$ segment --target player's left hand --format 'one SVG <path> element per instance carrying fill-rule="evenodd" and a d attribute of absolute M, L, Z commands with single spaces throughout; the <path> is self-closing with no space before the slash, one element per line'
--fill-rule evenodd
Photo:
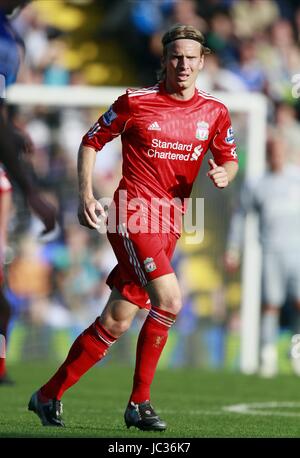
<path fill-rule="evenodd" d="M 219 166 L 215 163 L 213 159 L 209 159 L 208 164 L 209 162 L 210 170 L 207 174 L 207 175 L 213 182 L 215 186 L 219 188 L 223 188 L 227 187 L 229 183 L 228 176 L 228 175 L 224 167 L 220 166 Z"/>

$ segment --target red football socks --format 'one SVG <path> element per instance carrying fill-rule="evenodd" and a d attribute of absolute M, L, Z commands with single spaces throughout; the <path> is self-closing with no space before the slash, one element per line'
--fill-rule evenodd
<path fill-rule="evenodd" d="M 56 399 L 60 400 L 64 392 L 78 381 L 82 375 L 86 373 L 92 366 L 104 357 L 108 349 L 117 339 L 108 332 L 99 322 L 98 317 L 94 323 L 83 332 L 74 342 L 65 361 L 54 375 L 39 391 L 39 398 L 41 402 L 45 402 L 49 399 Z"/>
<path fill-rule="evenodd" d="M 1 358 L 0 356 L 0 378 L 3 377 L 6 373 L 6 371 L 5 358 Z"/>
<path fill-rule="evenodd" d="M 144 323 L 139 335 L 136 354 L 136 363 L 133 388 L 130 399 L 133 403 L 140 403 L 150 399 L 150 388 L 160 356 L 167 340 L 169 329 L 175 321 L 176 315 L 156 307 L 152 307 Z"/>
<path fill-rule="evenodd" d="M 5 360 L 6 354 L 6 343 L 4 335 L 0 334 L 0 378 L 5 376 L 6 372 L 6 358 Z"/>

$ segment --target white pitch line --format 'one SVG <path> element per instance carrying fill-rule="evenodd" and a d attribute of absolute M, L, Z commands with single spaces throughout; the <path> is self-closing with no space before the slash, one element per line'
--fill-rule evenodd
<path fill-rule="evenodd" d="M 233 413 L 244 414 L 249 415 L 272 416 L 295 417 L 300 417 L 300 413 L 294 412 L 275 411 L 269 410 L 256 410 L 259 409 L 264 409 L 287 408 L 300 408 L 300 403 L 294 402 L 282 402 L 272 401 L 274 402 L 253 403 L 243 404 L 239 404 L 228 406 L 223 406 L 223 411 Z"/>
<path fill-rule="evenodd" d="M 221 410 L 189 410 L 185 411 L 186 414 L 198 416 L 196 415 L 223 415 L 226 413 Z M 165 409 L 158 411 L 162 414 L 177 414 L 178 416 L 178 411 L 166 409 Z"/>
<path fill-rule="evenodd" d="M 210 410 L 187 410 L 183 413 L 194 416 L 209 415 L 225 415 L 226 413 L 225 411 L 219 410 L 214 410 L 216 411 Z M 169 415 L 178 415 L 178 411 L 177 410 L 167 409 L 160 409 L 156 412 L 160 415 L 168 414 Z M 118 409 L 119 412 L 124 412 L 124 410 Z"/>
<path fill-rule="evenodd" d="M 203 410 L 199 409 L 195 410 L 186 410 L 185 414 L 193 416 L 198 416 L 217 415 L 215 416 L 224 415 L 230 413 L 241 414 L 245 415 L 268 416 L 296 417 L 300 417 L 300 403 L 294 402 L 281 402 L 273 401 L 271 402 L 259 402 L 238 404 L 227 406 L 222 406 L 217 410 Z M 278 411 L 270 410 L 262 410 L 265 409 L 276 409 L 279 408 L 285 409 L 292 408 L 299 408 L 299 413 L 295 412 Z M 161 414 L 178 414 L 178 411 L 171 409 L 163 409 L 158 412 Z"/>

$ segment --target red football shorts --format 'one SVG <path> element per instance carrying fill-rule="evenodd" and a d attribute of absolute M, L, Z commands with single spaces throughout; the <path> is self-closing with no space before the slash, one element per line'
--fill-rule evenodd
<path fill-rule="evenodd" d="M 176 235 L 169 233 L 138 233 L 136 234 L 128 233 L 125 229 L 116 233 L 111 233 L 107 232 L 108 239 L 115 253 L 118 263 L 109 275 L 106 283 L 111 289 L 115 287 L 125 299 L 141 308 L 150 308 L 150 302 L 148 294 L 144 288 L 148 282 L 166 274 L 173 273 L 173 269 L 170 263 L 175 247 L 177 240 Z"/>

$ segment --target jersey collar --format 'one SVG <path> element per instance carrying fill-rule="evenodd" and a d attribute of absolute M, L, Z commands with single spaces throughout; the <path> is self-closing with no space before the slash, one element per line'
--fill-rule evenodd
<path fill-rule="evenodd" d="M 198 92 L 196 88 L 195 89 L 194 95 L 188 100 L 179 100 L 175 99 L 168 94 L 165 87 L 165 83 L 164 81 L 159 83 L 160 93 L 165 97 L 169 100 L 168 101 L 177 106 L 190 106 L 194 104 L 197 101 L 198 97 Z"/>

